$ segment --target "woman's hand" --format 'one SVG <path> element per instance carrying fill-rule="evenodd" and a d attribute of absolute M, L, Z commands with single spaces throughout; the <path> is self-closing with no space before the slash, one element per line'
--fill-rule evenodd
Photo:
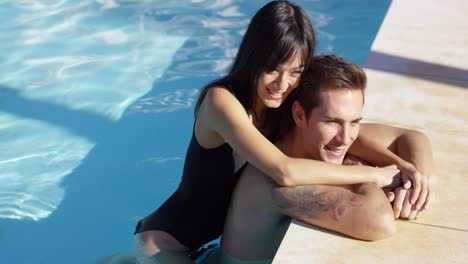
<path fill-rule="evenodd" d="M 377 177 L 376 183 L 379 187 L 391 190 L 401 186 L 401 178 L 399 168 L 395 165 L 388 166 L 379 168 L 375 168 L 378 176 Z M 363 160 L 351 154 L 347 154 L 345 158 L 342 163 L 344 165 L 352 165 L 371 166 L 370 164 Z"/>
<path fill-rule="evenodd" d="M 393 189 L 397 187 L 401 186 L 401 178 L 400 171 L 397 167 L 396 165 L 391 165 L 386 167 L 374 168 L 379 171 L 377 171 L 378 175 L 377 182 L 376 182 L 379 187 L 389 189 Z"/>

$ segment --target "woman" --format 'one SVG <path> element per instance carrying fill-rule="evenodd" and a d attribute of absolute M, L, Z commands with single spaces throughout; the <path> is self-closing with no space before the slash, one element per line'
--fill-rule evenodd
<path fill-rule="evenodd" d="M 230 72 L 224 77 L 209 84 L 202 90 L 195 108 L 195 121 L 193 135 L 187 152 L 182 180 L 177 190 L 161 207 L 138 223 L 135 233 L 135 243 L 139 256 L 151 256 L 161 262 L 176 263 L 191 263 L 187 253 L 216 238 L 221 234 L 232 191 L 241 172 L 243 161 L 249 162 L 264 172 L 280 185 L 289 186 L 324 183 L 335 184 L 350 184 L 367 181 L 374 182 L 380 186 L 386 185 L 398 171 L 396 167 L 374 168 L 360 166 L 346 167 L 311 160 L 291 158 L 285 155 L 266 138 L 271 134 L 270 127 L 272 109 L 279 107 L 289 93 L 297 87 L 302 72 L 307 66 L 315 50 L 315 39 L 313 27 L 305 12 L 299 7 L 287 1 L 273 1 L 262 7 L 252 19 L 244 36 Z"/>

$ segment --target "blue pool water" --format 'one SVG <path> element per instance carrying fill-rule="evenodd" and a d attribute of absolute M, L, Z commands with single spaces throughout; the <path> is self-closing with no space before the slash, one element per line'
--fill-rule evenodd
<path fill-rule="evenodd" d="M 99 257 L 128 250 L 136 221 L 159 206 L 177 187 L 182 169 L 183 159 L 193 124 L 193 105 L 201 86 L 224 73 L 229 66 L 248 22 L 255 12 L 268 1 L 201 0 L 153 1 L 87 0 L 78 1 L 56 0 L 28 0 L 12 1 L 0 0 L 0 111 L 0 263 L 92 263 Z M 318 33 L 320 53 L 332 52 L 359 64 L 363 64 L 390 1 L 355 0 L 303 0 L 295 2 L 308 11 Z"/>

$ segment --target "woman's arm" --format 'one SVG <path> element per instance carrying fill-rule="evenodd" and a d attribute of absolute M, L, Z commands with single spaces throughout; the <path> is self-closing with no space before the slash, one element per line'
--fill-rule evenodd
<path fill-rule="evenodd" d="M 201 107 L 198 114 L 197 122 L 201 121 L 221 137 L 239 154 L 246 160 L 270 177 L 278 184 L 282 186 L 293 186 L 311 184 L 351 184 L 367 182 L 373 182 L 380 186 L 384 186 L 399 172 L 395 167 L 377 168 L 358 166 L 348 167 L 317 161 L 306 159 L 290 158 L 284 154 L 264 136 L 260 133 L 246 114 L 244 109 L 238 100 L 227 90 L 223 88 L 212 88 L 207 94 Z"/>
<path fill-rule="evenodd" d="M 430 178 L 433 172 L 433 161 L 431 144 L 427 136 L 421 132 L 379 124 L 361 124 L 360 132 L 357 139 L 350 148 L 349 152 L 377 166 L 387 166 L 395 163 L 402 173 L 402 178 L 404 185 L 407 189 L 411 186 L 407 176 L 412 177 L 421 180 L 413 182 L 414 191 L 410 202 L 415 205 L 415 209 L 419 210 L 423 206 L 427 209 L 430 204 L 431 189 L 430 188 Z"/>

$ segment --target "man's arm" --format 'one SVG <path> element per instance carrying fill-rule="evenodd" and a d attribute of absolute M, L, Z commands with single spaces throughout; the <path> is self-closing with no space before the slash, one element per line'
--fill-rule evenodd
<path fill-rule="evenodd" d="M 414 174 L 416 178 L 420 178 L 420 184 L 414 186 L 414 194 L 411 198 L 412 204 L 415 204 L 414 209 L 429 208 L 431 197 L 430 178 L 433 172 L 433 161 L 431 145 L 427 136 L 421 132 L 378 124 L 362 124 L 359 135 L 357 139 L 350 148 L 349 152 L 377 166 L 386 166 L 390 164 L 395 164 L 402 172 L 403 181 L 407 190 L 410 186 L 408 184 L 408 174 Z M 415 197 L 419 197 L 416 202 Z"/>
<path fill-rule="evenodd" d="M 431 144 L 429 138 L 423 133 L 416 131 L 410 131 L 405 133 L 397 140 L 396 151 L 397 155 L 414 166 L 417 171 L 423 176 L 421 183 L 422 187 L 421 189 L 420 198 L 413 208 L 414 210 L 429 209 L 431 200 L 431 178 L 434 171 L 434 163 Z"/>
<path fill-rule="evenodd" d="M 377 185 L 370 183 L 365 183 L 356 185 L 340 186 L 318 185 L 312 185 L 293 187 L 274 187 L 271 191 L 271 195 L 273 203 L 282 213 L 310 224 L 331 230 L 356 238 L 364 240 L 376 240 L 385 238 L 393 234 L 396 230 L 392 209 L 384 193 Z"/>

